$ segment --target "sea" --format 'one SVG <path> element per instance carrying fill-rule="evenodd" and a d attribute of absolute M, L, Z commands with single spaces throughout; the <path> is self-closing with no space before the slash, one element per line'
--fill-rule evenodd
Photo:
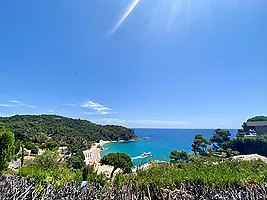
<path fill-rule="evenodd" d="M 131 142 L 121 142 L 109 143 L 103 146 L 106 149 L 101 151 L 101 157 L 110 153 L 114 153 L 119 152 L 128 154 L 131 158 L 134 164 L 134 165 L 147 163 L 150 160 L 160 160 L 169 161 L 170 152 L 173 150 L 177 150 L 179 151 L 184 150 L 191 154 L 191 147 L 195 134 L 202 134 L 205 138 L 209 139 L 214 133 L 214 129 L 152 129 L 136 128 L 134 130 L 135 134 L 142 140 Z M 152 156 L 145 158 L 141 158 L 141 154 L 144 152 L 151 152 Z M 232 139 L 236 134 L 238 129 L 226 129 L 230 131 Z"/>

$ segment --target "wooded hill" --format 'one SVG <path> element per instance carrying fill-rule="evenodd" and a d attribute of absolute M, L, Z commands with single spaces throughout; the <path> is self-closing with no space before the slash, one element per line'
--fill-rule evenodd
<path fill-rule="evenodd" d="M 128 140 L 137 138 L 133 130 L 122 126 L 110 125 L 99 125 L 86 120 L 68 118 L 66 117 L 55 115 L 16 115 L 9 117 L 0 117 L 0 124 L 5 127 L 10 129 L 15 135 L 16 139 L 26 142 L 28 141 L 40 143 L 45 143 L 51 141 L 55 142 L 59 145 L 68 145 L 72 149 L 83 149 L 90 145 L 90 143 L 94 141 L 105 140 Z"/>

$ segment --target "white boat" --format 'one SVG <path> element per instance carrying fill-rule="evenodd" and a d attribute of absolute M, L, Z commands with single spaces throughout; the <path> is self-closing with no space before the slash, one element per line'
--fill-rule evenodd
<path fill-rule="evenodd" d="M 144 158 L 152 156 L 152 153 L 150 152 L 145 152 L 143 153 L 142 153 L 140 157 Z"/>

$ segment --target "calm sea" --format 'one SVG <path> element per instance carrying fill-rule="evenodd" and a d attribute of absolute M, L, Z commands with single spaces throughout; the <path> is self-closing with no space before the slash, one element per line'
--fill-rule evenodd
<path fill-rule="evenodd" d="M 101 157 L 109 153 L 118 152 L 122 152 L 127 154 L 131 157 L 134 164 L 147 162 L 150 159 L 165 160 L 169 160 L 169 156 L 171 151 L 175 149 L 178 150 L 185 150 L 190 153 L 191 151 L 191 145 L 193 141 L 194 136 L 199 133 L 203 135 L 205 138 L 209 139 L 212 135 L 214 133 L 214 129 L 134 129 L 136 135 L 141 138 L 144 137 L 148 137 L 148 140 L 132 142 L 118 143 L 110 143 L 103 146 L 108 149 L 101 152 Z M 139 157 L 143 152 L 152 152 L 152 157 L 147 158 L 143 159 Z M 234 137 L 238 131 L 236 129 L 228 129 L 231 133 L 231 137 Z"/>

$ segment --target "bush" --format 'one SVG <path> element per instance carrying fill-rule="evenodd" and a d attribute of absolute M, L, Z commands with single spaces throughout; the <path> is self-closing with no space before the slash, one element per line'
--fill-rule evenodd
<path fill-rule="evenodd" d="M 54 152 L 49 151 L 47 150 L 44 154 L 36 156 L 34 160 L 29 161 L 26 166 L 32 168 L 38 168 L 46 170 L 56 167 L 57 165 L 56 159 L 58 154 Z"/>
<path fill-rule="evenodd" d="M 27 142 L 25 145 L 25 148 L 32 151 L 30 152 L 33 154 L 38 154 L 38 147 L 31 142 Z"/>
<path fill-rule="evenodd" d="M 267 156 L 267 135 L 260 135 L 255 138 L 235 138 L 232 140 L 228 142 L 227 142 L 222 145 L 225 150 L 227 149 L 231 149 L 234 151 L 238 151 L 241 155 L 244 154 L 252 154 L 256 153 L 261 155 L 263 156 Z"/>
<path fill-rule="evenodd" d="M 60 167 L 58 166 L 48 170 L 43 168 L 37 167 L 33 167 L 25 166 L 21 168 L 20 169 L 18 175 L 24 177 L 31 178 L 35 178 L 36 182 L 36 183 L 39 187 L 46 181 L 50 183 L 56 188 L 58 188 L 74 180 L 81 182 L 82 178 L 82 176 L 81 171 L 74 171 L 65 167 Z"/>

